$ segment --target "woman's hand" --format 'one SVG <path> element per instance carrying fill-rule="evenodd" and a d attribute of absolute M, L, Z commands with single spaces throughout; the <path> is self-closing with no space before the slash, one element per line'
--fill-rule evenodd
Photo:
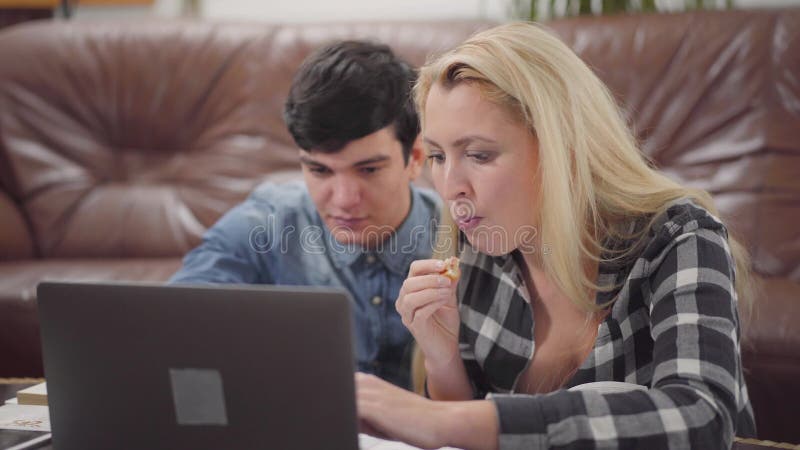
<path fill-rule="evenodd" d="M 498 440 L 498 421 L 496 409 L 492 402 L 486 400 L 459 402 L 433 401 L 395 386 L 375 376 L 356 372 L 355 382 L 360 431 L 378 437 L 402 441 L 421 448 L 438 448 L 446 446 L 474 449 L 496 449 Z"/>
<path fill-rule="evenodd" d="M 439 448 L 447 445 L 441 432 L 443 415 L 441 411 L 443 403 L 433 401 L 395 386 L 375 376 L 356 372 L 356 395 L 360 432 L 383 438 L 402 441 L 423 448 Z"/>
<path fill-rule="evenodd" d="M 458 343 L 459 316 L 455 289 L 456 281 L 440 274 L 445 268 L 445 262 L 436 259 L 414 261 L 411 265 L 408 278 L 404 282 L 396 302 L 396 308 L 400 315 L 403 323 L 410 331 L 425 356 L 427 368 L 451 366 L 459 358 Z"/>

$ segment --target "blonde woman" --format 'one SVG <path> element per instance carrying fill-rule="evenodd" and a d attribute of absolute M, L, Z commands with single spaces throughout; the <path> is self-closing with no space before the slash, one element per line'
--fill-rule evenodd
<path fill-rule="evenodd" d="M 753 436 L 755 425 L 742 372 L 737 301 L 751 298 L 747 256 L 717 217 L 708 193 L 682 187 L 654 170 L 643 157 L 606 87 L 566 45 L 537 25 L 520 23 L 501 26 L 481 33 L 422 68 L 415 92 L 435 185 L 468 243 L 460 253 L 462 274 L 456 283 L 441 275 L 442 260 L 415 261 L 397 299 L 397 308 L 424 355 L 427 398 L 401 390 L 367 374 L 356 375 L 358 406 L 362 430 L 428 448 L 451 446 L 468 449 L 521 448 L 730 448 L 734 436 Z M 621 392 L 568 388 L 598 381 L 627 382 L 640 388 Z"/>

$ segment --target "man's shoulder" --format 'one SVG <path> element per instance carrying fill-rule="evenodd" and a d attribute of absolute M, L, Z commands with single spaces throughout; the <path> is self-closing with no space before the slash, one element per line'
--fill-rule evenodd
<path fill-rule="evenodd" d="M 273 224 L 277 226 L 298 225 L 310 223 L 314 221 L 315 210 L 305 185 L 301 182 L 294 181 L 279 183 L 269 181 L 258 185 L 250 194 L 247 199 L 228 212 L 225 216 L 217 225 L 224 224 L 237 227 L 244 226 L 250 227 L 261 225 Z"/>
<path fill-rule="evenodd" d="M 437 216 L 442 206 L 442 200 L 436 191 L 428 188 L 416 186 L 412 184 L 411 187 L 414 196 L 420 199 L 424 207 L 429 211 L 431 216 Z"/>

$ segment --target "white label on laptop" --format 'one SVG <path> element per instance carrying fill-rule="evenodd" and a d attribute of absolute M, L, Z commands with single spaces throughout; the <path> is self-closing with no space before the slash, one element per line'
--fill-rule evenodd
<path fill-rule="evenodd" d="M 175 409 L 175 417 L 179 425 L 219 425 L 224 426 L 228 425 L 222 377 L 219 371 L 212 369 L 186 368 L 170 368 L 169 373 Z"/>

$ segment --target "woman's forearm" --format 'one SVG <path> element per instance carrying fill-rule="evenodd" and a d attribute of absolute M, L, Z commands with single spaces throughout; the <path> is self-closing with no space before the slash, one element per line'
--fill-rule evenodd
<path fill-rule="evenodd" d="M 427 389 L 429 397 L 434 400 L 451 401 L 473 400 L 473 393 L 471 385 L 467 377 L 466 371 L 463 362 L 460 358 L 457 358 L 447 365 L 438 367 L 431 364 L 426 360 L 425 363 Z"/>
<path fill-rule="evenodd" d="M 443 438 L 447 445 L 467 450 L 496 450 L 499 445 L 499 421 L 495 404 L 489 400 L 476 400 L 461 402 L 449 402 L 447 416 L 444 421 Z"/>

